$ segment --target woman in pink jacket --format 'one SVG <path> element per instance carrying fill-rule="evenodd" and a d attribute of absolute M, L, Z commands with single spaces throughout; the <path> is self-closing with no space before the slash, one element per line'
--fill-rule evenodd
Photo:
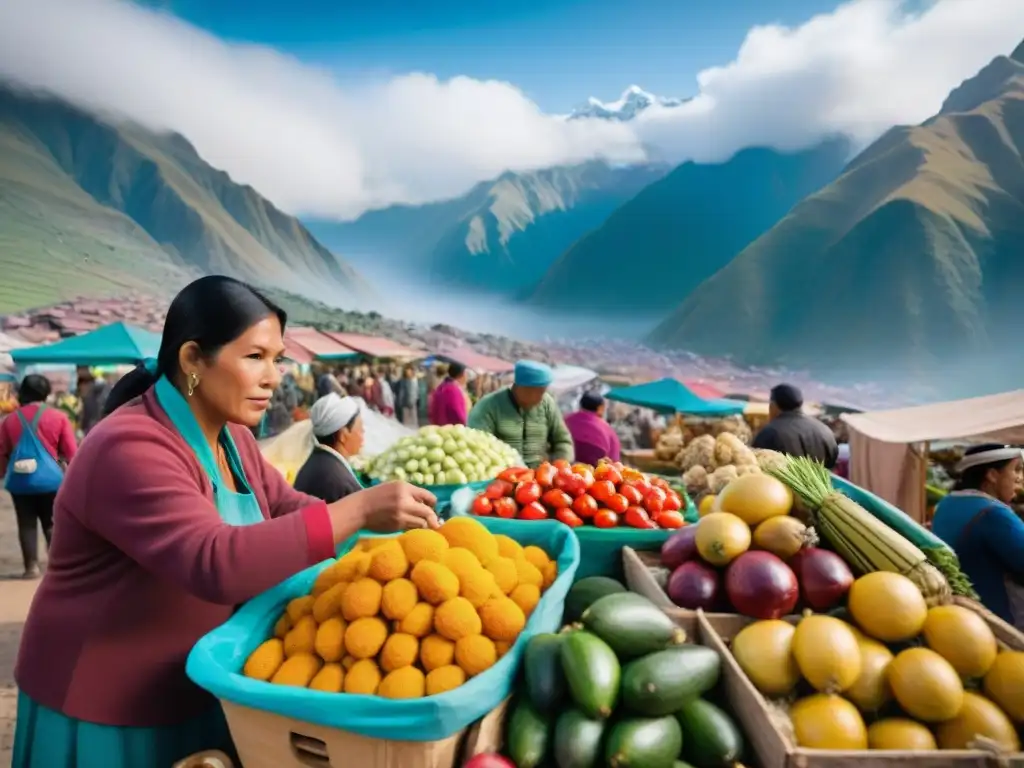
<path fill-rule="evenodd" d="M 201 749 L 233 750 L 218 703 L 186 678 L 185 660 L 195 641 L 230 617 L 235 607 L 297 572 L 334 555 L 335 545 L 363 528 L 379 531 L 438 526 L 432 494 L 398 482 L 355 493 L 331 505 L 294 491 L 262 457 L 249 428 L 259 423 L 279 382 L 285 313 L 245 283 L 213 275 L 194 281 L 169 306 L 157 364 L 128 374 L 109 395 L 106 417 L 83 443 L 56 498 L 54 534 L 49 563 L 26 622 L 15 672 L 19 693 L 13 768 L 164 768 Z"/>

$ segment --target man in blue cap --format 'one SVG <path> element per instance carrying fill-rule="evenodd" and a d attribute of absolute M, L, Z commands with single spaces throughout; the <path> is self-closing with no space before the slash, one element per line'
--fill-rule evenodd
<path fill-rule="evenodd" d="M 533 468 L 546 460 L 564 459 L 572 462 L 574 454 L 572 437 L 567 428 L 558 405 L 547 391 L 554 377 L 550 367 L 542 363 L 524 360 L 516 363 L 513 385 L 494 392 L 480 399 L 469 415 L 468 426 L 492 434 L 519 452 L 527 466 Z"/>

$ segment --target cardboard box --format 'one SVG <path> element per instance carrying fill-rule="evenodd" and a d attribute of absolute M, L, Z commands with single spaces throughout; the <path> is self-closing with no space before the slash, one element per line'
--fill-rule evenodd
<path fill-rule="evenodd" d="M 352 765 L 361 768 L 459 768 L 465 760 L 478 754 L 498 751 L 502 745 L 503 727 L 508 700 L 479 721 L 460 732 L 442 740 L 429 742 L 372 739 L 356 734 L 290 719 L 272 713 L 255 710 L 222 700 L 223 709 L 243 768 L 345 768 Z"/>

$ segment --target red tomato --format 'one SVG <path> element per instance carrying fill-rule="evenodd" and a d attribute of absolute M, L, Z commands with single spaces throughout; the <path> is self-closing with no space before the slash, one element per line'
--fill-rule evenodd
<path fill-rule="evenodd" d="M 542 505 L 537 502 L 532 502 L 523 506 L 518 513 L 518 518 L 524 520 L 542 520 L 548 518 L 548 512 Z"/>
<path fill-rule="evenodd" d="M 588 494 L 584 494 L 574 500 L 572 506 L 572 510 L 582 518 L 591 518 L 595 515 L 599 508 L 597 501 L 593 497 Z"/>
<path fill-rule="evenodd" d="M 528 482 L 520 482 L 516 487 L 514 497 L 517 503 L 522 506 L 538 501 L 541 497 L 542 491 L 541 487 L 537 482 L 530 481 Z"/>
<path fill-rule="evenodd" d="M 618 514 L 624 513 L 630 504 L 627 498 L 619 493 L 615 493 L 605 503 L 609 510 Z"/>
<path fill-rule="evenodd" d="M 600 510 L 594 517 L 594 525 L 599 528 L 615 528 L 618 524 L 618 515 L 610 510 Z"/>
<path fill-rule="evenodd" d="M 524 467 L 510 467 L 498 474 L 498 479 L 510 483 L 514 485 L 520 482 L 527 482 L 533 480 L 533 471 Z"/>
<path fill-rule="evenodd" d="M 539 465 L 535 473 L 535 480 L 545 489 L 552 487 L 558 470 L 550 462 L 545 462 Z"/>
<path fill-rule="evenodd" d="M 656 522 L 658 527 L 666 529 L 677 529 L 687 525 L 686 521 L 680 512 L 676 511 L 662 511 L 656 518 Z"/>
<path fill-rule="evenodd" d="M 518 510 L 518 506 L 512 498 L 504 497 L 493 501 L 494 513 L 499 517 L 509 519 L 514 518 Z"/>
<path fill-rule="evenodd" d="M 657 527 L 642 508 L 637 506 L 631 506 L 626 511 L 624 515 L 624 520 L 626 525 L 634 528 L 645 529 L 652 529 Z"/>
<path fill-rule="evenodd" d="M 496 500 L 511 495 L 514 489 L 514 485 L 508 482 L 501 480 L 495 480 L 488 485 L 483 494 L 491 500 Z"/>
<path fill-rule="evenodd" d="M 573 497 L 577 497 L 586 492 L 587 488 L 585 484 L 584 479 L 568 470 L 562 470 L 557 475 L 555 479 L 555 487 L 567 493 Z"/>
<path fill-rule="evenodd" d="M 660 489 L 652 487 L 644 497 L 643 506 L 651 515 L 656 515 L 664 509 L 666 498 L 666 494 Z"/>
<path fill-rule="evenodd" d="M 564 459 L 558 459 L 552 462 L 556 469 L 562 470 L 566 470 L 571 468 L 570 462 Z"/>
<path fill-rule="evenodd" d="M 572 528 L 583 526 L 584 522 L 581 518 L 570 509 L 563 509 L 556 510 L 555 519 Z"/>
<path fill-rule="evenodd" d="M 594 476 L 596 480 L 607 480 L 613 483 L 617 487 L 622 481 L 622 476 L 620 470 L 610 463 L 598 465 L 594 472 Z"/>
<path fill-rule="evenodd" d="M 642 504 L 643 499 L 643 495 L 639 489 L 630 483 L 623 483 L 619 490 L 619 493 L 626 498 L 630 505 L 634 506 Z"/>
<path fill-rule="evenodd" d="M 635 482 L 641 482 L 645 480 L 645 475 L 640 471 L 631 467 L 625 467 L 621 469 L 622 475 L 624 481 Z"/>
<path fill-rule="evenodd" d="M 679 495 L 673 491 L 669 491 L 666 496 L 663 506 L 663 511 L 677 511 L 682 509 L 682 501 Z"/>
<path fill-rule="evenodd" d="M 664 478 L 656 476 L 652 476 L 648 479 L 651 486 L 667 491 L 670 489 L 670 485 Z"/>
<path fill-rule="evenodd" d="M 550 489 L 544 493 L 541 499 L 542 503 L 549 508 L 556 510 L 571 507 L 573 499 L 566 493 L 558 489 Z"/>
<path fill-rule="evenodd" d="M 472 506 L 472 514 L 480 516 L 487 516 L 493 514 L 493 504 L 492 500 L 483 495 L 478 495 L 475 499 Z"/>
<path fill-rule="evenodd" d="M 588 489 L 594 484 L 594 476 L 592 471 L 586 468 L 581 471 L 573 472 L 581 481 L 584 488 Z"/>
<path fill-rule="evenodd" d="M 606 503 L 609 498 L 616 493 L 614 484 L 607 480 L 596 480 L 589 490 L 589 494 L 596 500 L 602 503 Z"/>

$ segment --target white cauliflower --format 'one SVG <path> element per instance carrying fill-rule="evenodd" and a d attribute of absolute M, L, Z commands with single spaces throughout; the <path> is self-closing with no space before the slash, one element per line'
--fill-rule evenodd
<path fill-rule="evenodd" d="M 714 453 L 716 464 L 720 467 L 726 465 L 737 464 L 736 456 L 744 451 L 748 450 L 741 440 L 735 435 L 729 432 L 721 432 L 715 440 Z"/>
<path fill-rule="evenodd" d="M 730 482 L 739 476 L 736 467 L 731 465 L 726 465 L 718 468 L 708 477 L 708 484 L 712 493 L 717 494 Z"/>
<path fill-rule="evenodd" d="M 777 467 L 784 466 L 788 460 L 785 454 L 769 449 L 753 449 L 753 453 L 759 467 L 764 471 Z"/>
<path fill-rule="evenodd" d="M 708 467 L 715 467 L 715 438 L 709 435 L 703 435 L 696 438 L 685 447 L 678 457 L 680 468 L 685 472 L 695 466 Z"/>
<path fill-rule="evenodd" d="M 698 464 L 691 467 L 683 474 L 682 480 L 688 492 L 691 496 L 695 496 L 701 493 L 707 492 L 709 488 L 708 480 L 709 476 L 706 470 L 703 466 Z"/>

